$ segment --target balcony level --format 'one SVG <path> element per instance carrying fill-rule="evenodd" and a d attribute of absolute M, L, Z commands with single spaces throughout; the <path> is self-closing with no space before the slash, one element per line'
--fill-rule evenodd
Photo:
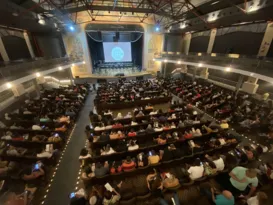
<path fill-rule="evenodd" d="M 206 68 L 219 70 L 237 73 L 248 76 L 250 76 L 269 82 L 273 82 L 273 71 L 272 73 L 273 65 L 273 59 L 264 57 L 250 56 L 245 56 L 237 54 L 226 54 L 210 53 L 212 54 L 204 53 L 189 53 L 188 55 L 182 54 L 179 52 L 164 52 L 160 53 L 155 53 L 154 58 L 155 61 L 160 61 L 163 63 L 172 63 Z"/>

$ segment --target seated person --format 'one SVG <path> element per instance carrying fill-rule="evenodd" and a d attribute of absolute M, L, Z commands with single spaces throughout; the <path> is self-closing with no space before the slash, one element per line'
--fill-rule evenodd
<path fill-rule="evenodd" d="M 169 173 L 164 173 L 163 176 L 163 184 L 164 188 L 173 188 L 179 186 L 179 181 L 173 174 Z"/>
<path fill-rule="evenodd" d="M 178 124 L 177 128 L 181 128 L 185 127 L 185 124 L 180 120 Z"/>
<path fill-rule="evenodd" d="M 167 140 L 165 134 L 164 133 L 160 135 L 159 134 L 158 138 L 155 139 L 156 142 L 160 145 L 166 144 L 167 142 Z"/>
<path fill-rule="evenodd" d="M 264 192 L 256 192 L 258 193 L 254 196 L 247 199 L 247 205 L 261 205 L 266 204 L 267 200 L 268 202 L 268 197 L 266 193 Z"/>
<path fill-rule="evenodd" d="M 82 173 L 81 177 L 84 179 L 88 179 L 94 177 L 94 171 L 93 173 L 94 169 L 93 171 L 92 168 L 93 166 L 95 169 L 95 165 L 89 164 L 87 165 L 85 165 L 82 169 Z"/>
<path fill-rule="evenodd" d="M 129 133 L 128 131 L 128 137 L 134 137 L 138 134 L 133 130 L 135 129 L 131 129 Z"/>
<path fill-rule="evenodd" d="M 128 144 L 128 151 L 131 151 L 139 149 L 139 145 L 137 143 L 136 145 L 136 140 L 130 140 Z"/>
<path fill-rule="evenodd" d="M 116 120 L 121 119 L 123 119 L 123 115 L 120 113 L 118 113 L 116 119 L 115 117 Z"/>
<path fill-rule="evenodd" d="M 134 118 L 131 122 L 131 124 L 132 126 L 137 125 L 139 124 L 135 121 L 135 120 Z"/>
<path fill-rule="evenodd" d="M 155 132 L 155 131 L 152 126 L 153 125 L 149 124 L 146 129 L 146 133 L 151 133 Z"/>
<path fill-rule="evenodd" d="M 112 124 L 112 128 L 122 128 L 123 126 L 120 122 L 116 122 L 113 126 Z"/>
<path fill-rule="evenodd" d="M 143 117 L 144 115 L 144 113 L 140 110 L 136 116 L 137 117 Z"/>
<path fill-rule="evenodd" d="M 196 158 L 198 159 L 195 159 L 194 163 L 192 164 L 188 170 L 189 175 L 190 173 L 189 177 L 193 180 L 197 179 L 202 177 L 204 172 L 204 168 L 202 164 L 201 163 L 200 159 Z"/>
<path fill-rule="evenodd" d="M 100 142 L 106 142 L 110 140 L 110 135 L 109 137 L 108 133 L 104 132 L 102 132 L 97 141 Z"/>
<path fill-rule="evenodd" d="M 109 155 L 117 152 L 114 150 L 113 149 L 110 145 L 111 144 L 107 144 L 105 148 L 104 146 L 104 149 L 101 150 L 101 155 Z"/>
<path fill-rule="evenodd" d="M 85 166 L 89 160 L 90 158 L 91 160 L 91 155 L 89 154 L 87 149 L 85 148 L 83 148 L 80 153 L 79 160 L 82 166 Z"/>
<path fill-rule="evenodd" d="M 111 135 L 109 135 L 111 140 L 118 139 L 119 137 L 119 136 L 116 130 L 112 130 L 110 134 Z"/>
<path fill-rule="evenodd" d="M 131 112 L 128 112 L 126 116 L 123 117 L 125 118 L 132 118 L 132 116 Z"/>
<path fill-rule="evenodd" d="M 108 115 L 112 116 L 112 114 L 111 110 L 108 110 L 104 112 L 104 115 L 110 116 Z"/>
<path fill-rule="evenodd" d="M 50 122 L 52 120 L 46 115 L 42 116 L 41 115 L 40 122 Z"/>
<path fill-rule="evenodd" d="M 11 162 L 5 161 L 1 161 L 0 164 L 0 176 L 4 177 L 8 175 L 10 176 L 17 175 L 20 170 L 20 164 L 18 162 L 12 161 Z"/>
<path fill-rule="evenodd" d="M 60 127 L 55 128 L 55 131 L 59 131 L 63 132 L 67 131 L 67 129 L 66 125 L 63 125 Z"/>
<path fill-rule="evenodd" d="M 163 128 L 163 130 L 170 130 L 171 128 L 171 126 L 167 123 L 166 123 Z"/>
<path fill-rule="evenodd" d="M 222 157 L 218 154 L 213 155 L 211 158 L 209 155 L 205 155 L 206 158 L 214 163 L 216 167 L 217 171 L 221 171 L 224 170 L 225 166 L 223 158 L 220 158 Z"/>
<path fill-rule="evenodd" d="M 148 188 L 151 192 L 154 197 L 157 197 L 164 198 L 162 193 L 163 187 L 162 179 L 160 175 L 160 173 L 159 175 L 155 169 L 154 170 L 150 172 L 146 178 Z"/>
<path fill-rule="evenodd" d="M 102 177 L 109 173 L 109 165 L 107 161 L 103 164 L 105 165 L 103 165 L 99 162 L 96 163 L 94 173 L 95 177 Z"/>
<path fill-rule="evenodd" d="M 40 124 L 35 124 L 32 126 L 32 130 L 42 130 L 42 126 L 41 128 Z"/>
<path fill-rule="evenodd" d="M 220 126 L 222 129 L 229 129 L 229 125 L 226 120 L 222 120 Z"/>
<path fill-rule="evenodd" d="M 148 156 L 149 165 L 150 164 L 155 164 L 159 163 L 160 159 L 160 157 L 154 152 L 156 151 L 151 150 L 153 151 L 149 151 Z"/>
<path fill-rule="evenodd" d="M 100 131 L 105 130 L 105 125 L 104 127 L 103 123 L 98 123 L 97 126 L 95 126 L 94 130 L 96 131 Z"/>
<path fill-rule="evenodd" d="M 127 155 L 126 160 L 124 160 L 121 166 L 123 171 L 126 172 L 126 171 L 130 171 L 134 169 L 135 169 L 136 165 L 136 163 L 132 160 L 130 156 L 128 156 Z"/>
<path fill-rule="evenodd" d="M 156 132 L 160 132 L 163 131 L 163 128 L 161 124 L 158 125 L 158 126 L 154 128 L 155 133 Z"/>
<path fill-rule="evenodd" d="M 12 145 L 8 146 L 8 150 L 6 152 L 7 155 L 10 156 L 23 156 L 27 151 L 27 149 L 19 147 L 11 146 Z"/>
<path fill-rule="evenodd" d="M 137 131 L 137 135 L 145 134 L 146 133 L 145 129 L 141 126 L 139 130 Z"/>
<path fill-rule="evenodd" d="M 193 127 L 190 133 L 192 134 L 192 137 L 197 137 L 202 136 L 201 130 L 199 129 L 195 129 Z"/>
<path fill-rule="evenodd" d="M 137 156 L 137 161 L 138 167 L 143 167 L 147 166 L 149 162 L 148 163 L 148 159 L 147 156 L 143 153 L 139 153 Z"/>
<path fill-rule="evenodd" d="M 206 162 L 202 163 L 204 168 L 204 175 L 208 175 L 207 176 L 216 174 L 217 172 L 217 170 L 215 164 L 211 161 Z"/>
<path fill-rule="evenodd" d="M 175 123 L 173 122 L 172 122 L 170 127 L 171 129 L 175 129 L 176 127 Z"/>
<path fill-rule="evenodd" d="M 114 189 L 113 188 L 112 192 L 111 192 L 107 190 L 104 194 L 103 205 L 106 205 L 117 204 L 121 197 L 119 193 Z"/>
<path fill-rule="evenodd" d="M 164 150 L 161 150 L 160 153 L 160 157 L 162 161 L 169 161 L 174 159 L 180 157 L 181 153 L 180 154 L 179 149 L 176 148 L 174 144 L 172 144 L 169 146 L 164 148 Z"/>
<path fill-rule="evenodd" d="M 42 183 L 42 179 L 45 174 L 44 168 L 43 164 L 39 161 L 33 166 L 33 169 L 28 169 L 23 172 L 22 178 L 25 182 L 26 180 L 26 186 L 25 190 L 30 191 L 32 195 L 33 194 L 34 194 L 38 187 L 40 187 L 41 183 Z"/>
<path fill-rule="evenodd" d="M 112 129 L 112 125 L 110 121 L 107 123 L 107 126 L 105 126 L 105 130 L 107 130 Z"/>

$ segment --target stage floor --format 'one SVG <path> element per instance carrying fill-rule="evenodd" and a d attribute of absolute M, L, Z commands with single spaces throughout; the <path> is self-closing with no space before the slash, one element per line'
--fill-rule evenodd
<path fill-rule="evenodd" d="M 125 76 L 138 74 L 138 73 L 142 72 L 137 68 L 139 67 L 129 67 L 125 68 L 107 68 L 107 69 L 105 68 L 101 69 L 97 68 L 93 70 L 93 74 L 97 76 L 114 76 L 118 74 L 124 74 Z"/>

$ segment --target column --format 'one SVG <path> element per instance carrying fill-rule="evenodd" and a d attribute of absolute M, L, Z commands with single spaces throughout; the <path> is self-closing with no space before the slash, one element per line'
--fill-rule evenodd
<path fill-rule="evenodd" d="M 200 68 L 202 69 L 200 73 L 200 77 L 204 79 L 208 79 L 209 74 L 208 69 L 209 68 Z"/>
<path fill-rule="evenodd" d="M 259 86 L 257 83 L 258 79 L 259 78 L 256 78 L 249 76 L 246 82 L 244 82 L 242 86 L 242 90 L 246 92 L 251 94 L 255 94 Z"/>
<path fill-rule="evenodd" d="M 216 29 L 212 29 L 210 34 L 209 45 L 208 43 L 207 53 L 210 53 L 208 54 L 212 53 L 212 51 L 214 44 L 217 32 L 217 29 L 215 28 Z"/>
<path fill-rule="evenodd" d="M 188 55 L 190 46 L 191 38 L 192 34 L 191 36 L 191 33 L 186 33 L 183 38 L 182 50 L 182 54 L 184 54 Z"/>
<path fill-rule="evenodd" d="M 243 83 L 244 77 L 245 76 L 241 75 L 240 76 L 235 88 L 236 95 L 237 95 Z"/>
<path fill-rule="evenodd" d="M 27 45 L 29 51 L 31 56 L 31 58 L 35 58 L 35 55 L 33 50 L 32 45 L 29 38 L 28 34 L 25 30 L 23 34 L 23 35 Z"/>
<path fill-rule="evenodd" d="M 268 52 L 272 42 L 273 36 L 273 22 L 269 22 L 266 29 L 263 40 L 262 42 L 259 50 L 258 55 L 259 56 L 263 57 L 267 55 Z"/>
<path fill-rule="evenodd" d="M 1 37 L 0 38 L 0 53 L 4 61 L 7 62 L 10 60 L 5 48 Z"/>

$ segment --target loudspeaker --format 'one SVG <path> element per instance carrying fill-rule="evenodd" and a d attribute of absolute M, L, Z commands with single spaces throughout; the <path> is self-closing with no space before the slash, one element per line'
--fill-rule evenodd
<path fill-rule="evenodd" d="M 120 37 L 120 33 L 118 32 L 116 32 L 116 37 L 118 41 Z"/>

